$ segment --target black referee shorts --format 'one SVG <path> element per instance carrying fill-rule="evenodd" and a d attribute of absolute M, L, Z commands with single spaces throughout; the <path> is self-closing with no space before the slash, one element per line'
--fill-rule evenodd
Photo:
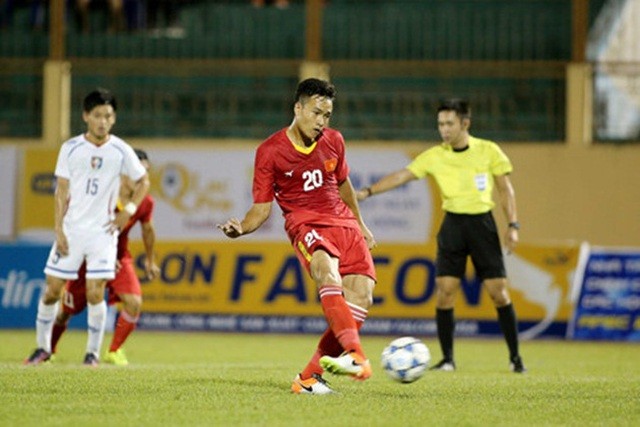
<path fill-rule="evenodd" d="M 506 274 L 501 246 L 495 222 L 491 212 L 480 214 L 456 214 L 447 212 L 437 236 L 438 248 L 436 264 L 436 276 L 452 276 L 460 278 L 464 276 L 468 256 L 470 255 L 478 277 L 482 280 L 494 278 L 505 278 Z"/>

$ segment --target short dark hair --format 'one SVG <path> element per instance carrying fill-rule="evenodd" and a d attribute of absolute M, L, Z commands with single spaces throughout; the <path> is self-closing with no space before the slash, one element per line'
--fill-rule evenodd
<path fill-rule="evenodd" d="M 135 148 L 134 151 L 137 156 L 139 160 L 143 161 L 144 160 L 148 160 L 148 156 L 146 152 L 144 150 Z"/>
<path fill-rule="evenodd" d="M 96 106 L 105 105 L 111 105 L 114 111 L 118 110 L 117 109 L 117 103 L 115 98 L 112 93 L 108 90 L 103 88 L 98 88 L 88 94 L 84 99 L 83 104 L 83 110 L 88 113 L 93 110 Z"/>
<path fill-rule="evenodd" d="M 315 78 L 309 78 L 300 82 L 297 87 L 294 98 L 294 103 L 299 101 L 303 98 L 307 97 L 318 96 L 326 97 L 332 100 L 336 97 L 336 90 L 334 85 L 327 81 Z"/>
<path fill-rule="evenodd" d="M 441 100 L 437 111 L 439 113 L 442 111 L 453 111 L 462 119 L 471 119 L 471 109 L 467 100 L 459 98 L 450 98 L 448 99 Z"/>

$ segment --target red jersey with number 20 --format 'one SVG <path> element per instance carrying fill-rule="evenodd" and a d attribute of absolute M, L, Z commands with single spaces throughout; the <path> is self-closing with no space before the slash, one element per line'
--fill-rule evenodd
<path fill-rule="evenodd" d="M 348 177 L 349 169 L 345 156 L 345 144 L 342 135 L 334 129 L 327 128 L 311 147 L 299 147 L 288 139 L 285 128 L 272 135 L 259 146 L 256 151 L 253 184 L 253 195 L 254 203 L 269 203 L 275 198 L 283 212 L 285 219 L 285 229 L 293 240 L 301 224 L 332 225 L 359 229 L 358 223 L 352 212 L 339 195 L 339 187 Z"/>

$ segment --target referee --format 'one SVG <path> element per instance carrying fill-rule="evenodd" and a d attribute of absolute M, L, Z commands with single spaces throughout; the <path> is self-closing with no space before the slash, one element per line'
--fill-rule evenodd
<path fill-rule="evenodd" d="M 511 162 L 499 147 L 493 142 L 476 138 L 470 135 L 471 112 L 467 102 L 460 99 L 449 99 L 440 104 L 437 115 L 438 127 L 443 143 L 421 153 L 405 168 L 385 176 L 371 186 L 358 191 L 359 200 L 396 188 L 410 181 L 432 175 L 441 191 L 445 216 L 437 237 L 438 247 L 436 265 L 436 322 L 443 359 L 431 369 L 449 371 L 455 371 L 453 344 L 455 324 L 453 308 L 456 294 L 465 271 L 467 257 L 471 256 L 476 271 L 496 306 L 500 326 L 508 346 L 511 371 L 522 374 L 526 371 L 519 353 L 517 323 L 514 309 L 507 288 L 507 281 L 500 241 L 492 212 L 494 205 L 492 194 L 494 184 L 498 190 L 501 205 L 508 221 L 505 243 L 510 252 L 517 244 L 519 227 L 514 190 L 508 175 L 512 170 Z"/>

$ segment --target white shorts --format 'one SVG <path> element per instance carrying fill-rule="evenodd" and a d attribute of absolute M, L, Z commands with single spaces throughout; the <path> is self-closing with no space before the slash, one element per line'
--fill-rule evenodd
<path fill-rule="evenodd" d="M 78 271 L 85 260 L 87 264 L 86 279 L 105 279 L 110 280 L 115 278 L 115 273 L 118 235 L 106 233 L 103 229 L 97 233 L 90 234 L 86 231 L 67 231 L 66 235 L 69 248 L 68 256 L 60 257 L 56 249 L 56 243 L 53 244 L 44 271 L 44 274 L 64 279 L 73 280 L 78 278 Z"/>

